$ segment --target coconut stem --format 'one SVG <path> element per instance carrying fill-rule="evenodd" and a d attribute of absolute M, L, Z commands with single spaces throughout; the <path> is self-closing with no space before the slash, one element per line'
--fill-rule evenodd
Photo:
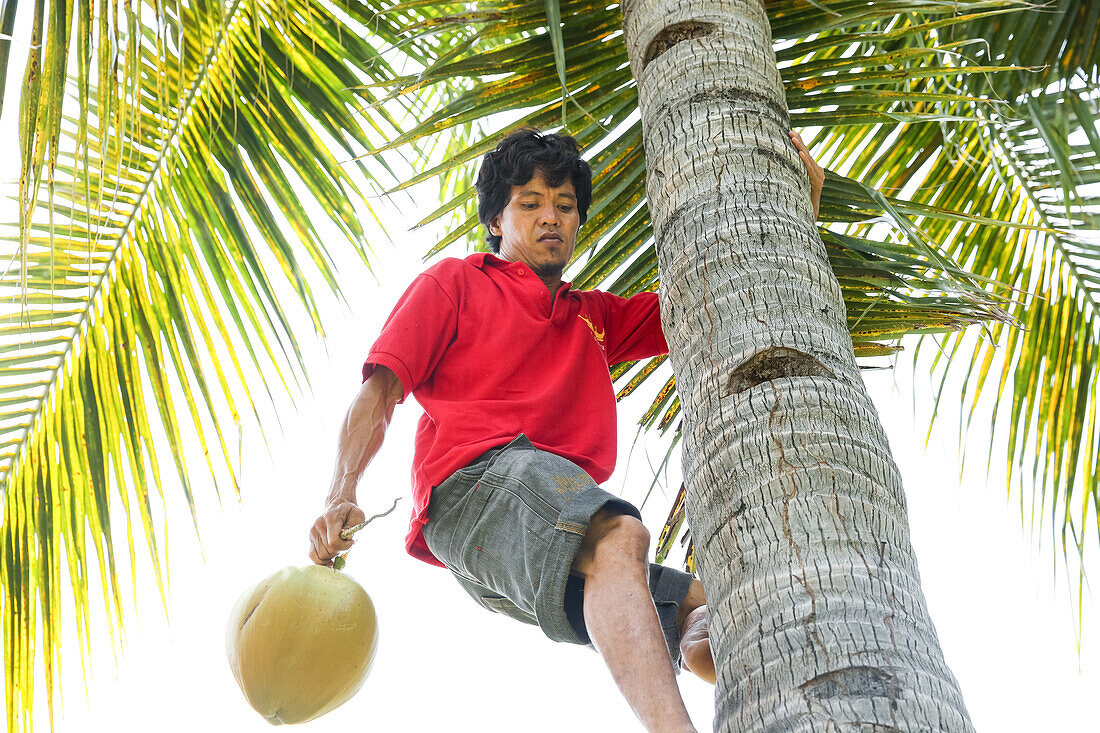
<path fill-rule="evenodd" d="M 361 523 L 341 530 L 340 535 L 341 539 L 350 539 L 357 532 L 365 527 L 371 522 L 378 518 L 383 517 L 393 512 L 401 498 L 397 497 L 390 508 L 386 511 L 372 516 Z M 333 568 L 340 571 L 346 563 L 346 555 L 350 552 L 350 548 L 335 558 L 333 564 Z"/>
<path fill-rule="evenodd" d="M 384 512 L 372 516 L 361 523 L 341 530 L 340 535 L 341 539 L 349 539 L 357 532 L 365 527 L 374 520 L 392 513 L 396 507 L 401 497 L 395 499 L 391 508 Z"/>

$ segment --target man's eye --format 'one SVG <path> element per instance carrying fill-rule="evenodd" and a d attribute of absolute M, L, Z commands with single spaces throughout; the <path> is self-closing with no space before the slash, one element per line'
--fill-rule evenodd
<path fill-rule="evenodd" d="M 529 210 L 532 210 L 538 207 L 535 204 L 531 203 L 522 203 L 521 208 Z"/>
<path fill-rule="evenodd" d="M 573 206 L 563 205 L 559 207 L 560 211 L 567 213 L 573 211 Z"/>

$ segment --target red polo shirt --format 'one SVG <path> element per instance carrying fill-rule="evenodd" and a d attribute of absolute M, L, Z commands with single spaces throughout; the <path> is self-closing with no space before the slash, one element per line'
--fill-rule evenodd
<path fill-rule="evenodd" d="M 394 308 L 362 367 L 364 382 L 377 364 L 390 368 L 400 380 L 406 397 L 412 393 L 424 410 L 417 429 L 412 470 L 413 515 L 405 546 L 410 555 L 440 567 L 421 536 L 432 488 L 488 450 L 504 444 L 523 432 L 535 446 L 574 461 L 600 484 L 612 475 L 616 458 L 616 413 L 609 365 L 666 353 L 656 293 L 642 293 L 626 299 L 600 291 L 573 291 L 568 283 L 561 284 L 552 307 L 547 287 L 525 264 L 506 261 L 482 252 L 462 259 L 443 259 L 416 278 Z"/>

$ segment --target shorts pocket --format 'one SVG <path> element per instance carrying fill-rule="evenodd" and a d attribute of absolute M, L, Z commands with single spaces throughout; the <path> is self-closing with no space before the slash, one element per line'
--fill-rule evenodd
<path fill-rule="evenodd" d="M 472 574 L 470 568 L 466 567 L 463 549 L 468 543 L 481 517 L 492 488 L 481 481 L 469 477 L 472 484 L 460 499 L 454 509 L 455 517 L 453 529 L 450 533 L 450 538 L 448 544 L 448 554 L 454 564 L 465 574 Z"/>
<path fill-rule="evenodd" d="M 457 533 L 460 537 L 464 527 L 467 532 L 473 521 L 470 516 L 471 504 L 478 501 L 478 494 L 485 495 L 485 490 L 478 492 L 480 472 L 468 471 L 464 469 L 457 472 L 438 486 L 433 488 L 427 512 L 428 522 L 422 527 L 423 537 L 429 549 L 435 557 L 451 570 L 461 570 L 456 565 L 457 558 L 454 551 Z M 474 516 L 480 511 L 480 506 L 476 508 Z"/>
<path fill-rule="evenodd" d="M 486 594 L 480 596 L 480 603 L 489 610 L 528 624 L 537 625 L 537 619 L 519 608 L 507 598 L 502 596 Z"/>

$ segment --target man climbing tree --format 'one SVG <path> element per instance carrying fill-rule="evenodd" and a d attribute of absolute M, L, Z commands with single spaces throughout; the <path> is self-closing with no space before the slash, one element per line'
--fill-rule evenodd
<path fill-rule="evenodd" d="M 355 494 L 362 472 L 379 449 L 395 406 L 412 393 L 424 409 L 417 431 L 413 467 L 414 512 L 405 547 L 413 557 L 449 569 L 466 592 L 484 608 L 539 627 L 554 641 L 593 646 L 603 657 L 626 700 L 649 731 L 694 731 L 674 678 L 681 666 L 710 682 L 715 682 L 702 583 L 683 572 L 647 562 L 650 537 L 635 506 L 599 488 L 613 473 L 616 449 L 615 399 L 608 366 L 667 352 L 656 293 L 641 293 L 627 299 L 599 291 L 574 291 L 561 278 L 592 200 L 591 170 L 573 137 L 523 129 L 508 136 L 485 157 L 477 181 L 479 215 L 491 252 L 440 261 L 416 278 L 388 318 L 363 367 L 363 384 L 341 427 L 335 473 L 325 509 L 310 532 L 311 560 L 326 565 L 352 545 L 339 532 L 364 520 Z M 824 176 L 797 135 L 791 137 L 809 172 L 815 213 Z"/>

